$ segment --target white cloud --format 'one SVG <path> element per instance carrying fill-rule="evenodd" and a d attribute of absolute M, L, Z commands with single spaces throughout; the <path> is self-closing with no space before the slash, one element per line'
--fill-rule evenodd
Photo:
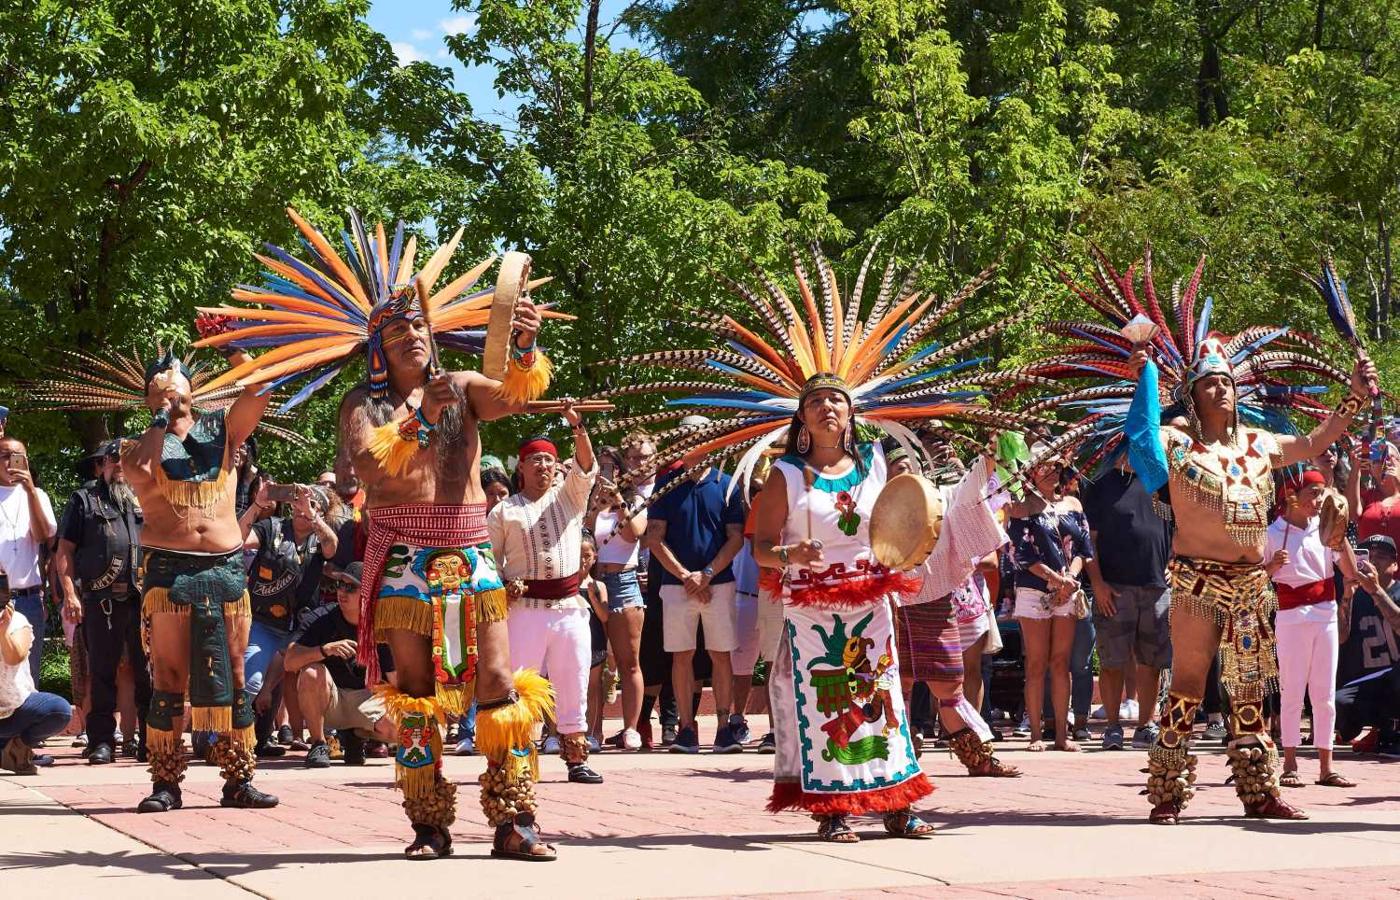
<path fill-rule="evenodd" d="M 435 58 L 443 60 L 448 59 L 450 55 L 448 49 L 445 47 L 440 47 L 435 53 Z"/>
<path fill-rule="evenodd" d="M 439 24 L 445 35 L 469 34 L 475 30 L 477 23 L 477 16 L 473 14 L 455 16 L 447 19 L 441 20 Z"/>
<path fill-rule="evenodd" d="M 421 61 L 425 58 L 423 55 L 412 43 L 401 41 L 392 41 L 391 47 L 396 56 L 398 62 L 400 66 L 406 66 L 414 62 Z"/>
<path fill-rule="evenodd" d="M 434 37 L 434 33 L 426 29 L 420 29 L 413 29 L 411 33 L 414 40 L 419 41 L 425 41 Z"/>

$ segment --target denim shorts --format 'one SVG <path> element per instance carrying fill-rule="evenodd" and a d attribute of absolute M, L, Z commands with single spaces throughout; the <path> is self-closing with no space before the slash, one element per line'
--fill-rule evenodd
<path fill-rule="evenodd" d="M 603 575 L 601 580 L 607 592 L 609 613 L 617 613 L 627 609 L 645 607 L 645 601 L 640 589 L 635 568 Z"/>

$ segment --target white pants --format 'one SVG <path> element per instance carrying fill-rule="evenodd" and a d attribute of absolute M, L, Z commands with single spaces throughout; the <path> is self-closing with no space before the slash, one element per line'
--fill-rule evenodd
<path fill-rule="evenodd" d="M 564 735 L 587 732 L 587 690 L 591 653 L 591 640 L 588 610 L 574 608 L 541 609 L 511 604 L 507 621 L 512 669 L 536 668 L 551 682 L 555 695 L 555 717 L 558 733 Z"/>
<path fill-rule="evenodd" d="M 738 646 L 731 656 L 734 676 L 751 675 L 758 660 L 762 659 L 772 663 L 776 657 L 784 621 L 783 609 L 780 597 L 774 597 L 768 590 L 759 588 L 756 596 L 747 596 L 742 593 L 736 594 L 736 603 L 738 630 Z"/>
<path fill-rule="evenodd" d="M 1281 732 L 1283 747 L 1296 749 L 1301 744 L 1301 723 L 1305 690 L 1312 700 L 1313 745 L 1317 748 L 1331 750 L 1333 746 L 1335 722 L 1335 677 L 1339 652 L 1337 619 L 1334 610 L 1331 616 L 1314 616 L 1298 620 L 1281 613 L 1276 624 L 1277 653 L 1280 672 L 1281 704 Z"/>

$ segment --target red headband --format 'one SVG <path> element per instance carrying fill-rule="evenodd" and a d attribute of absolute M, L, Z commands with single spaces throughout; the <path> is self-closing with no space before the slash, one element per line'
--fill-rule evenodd
<path fill-rule="evenodd" d="M 1287 474 L 1283 479 L 1277 493 L 1277 502 L 1281 505 L 1290 496 L 1312 485 L 1326 485 L 1326 480 L 1321 471 L 1314 469 L 1306 469 L 1298 478 Z"/>
<path fill-rule="evenodd" d="M 535 438 L 524 443 L 520 446 L 518 456 L 522 462 L 534 454 L 544 452 L 551 454 L 557 459 L 559 455 L 556 445 L 546 438 Z"/>

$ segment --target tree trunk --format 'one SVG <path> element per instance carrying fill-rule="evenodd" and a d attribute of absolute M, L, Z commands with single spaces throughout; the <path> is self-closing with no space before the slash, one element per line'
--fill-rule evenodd
<path fill-rule="evenodd" d="M 1317 0 L 1315 12 L 1315 20 L 1312 46 L 1316 49 L 1321 48 L 1323 39 L 1326 11 L 1326 0 Z"/>
<path fill-rule="evenodd" d="M 601 0 L 590 0 L 588 10 L 585 39 L 583 85 L 583 124 L 586 129 L 594 109 L 594 70 L 596 55 L 596 44 Z"/>

